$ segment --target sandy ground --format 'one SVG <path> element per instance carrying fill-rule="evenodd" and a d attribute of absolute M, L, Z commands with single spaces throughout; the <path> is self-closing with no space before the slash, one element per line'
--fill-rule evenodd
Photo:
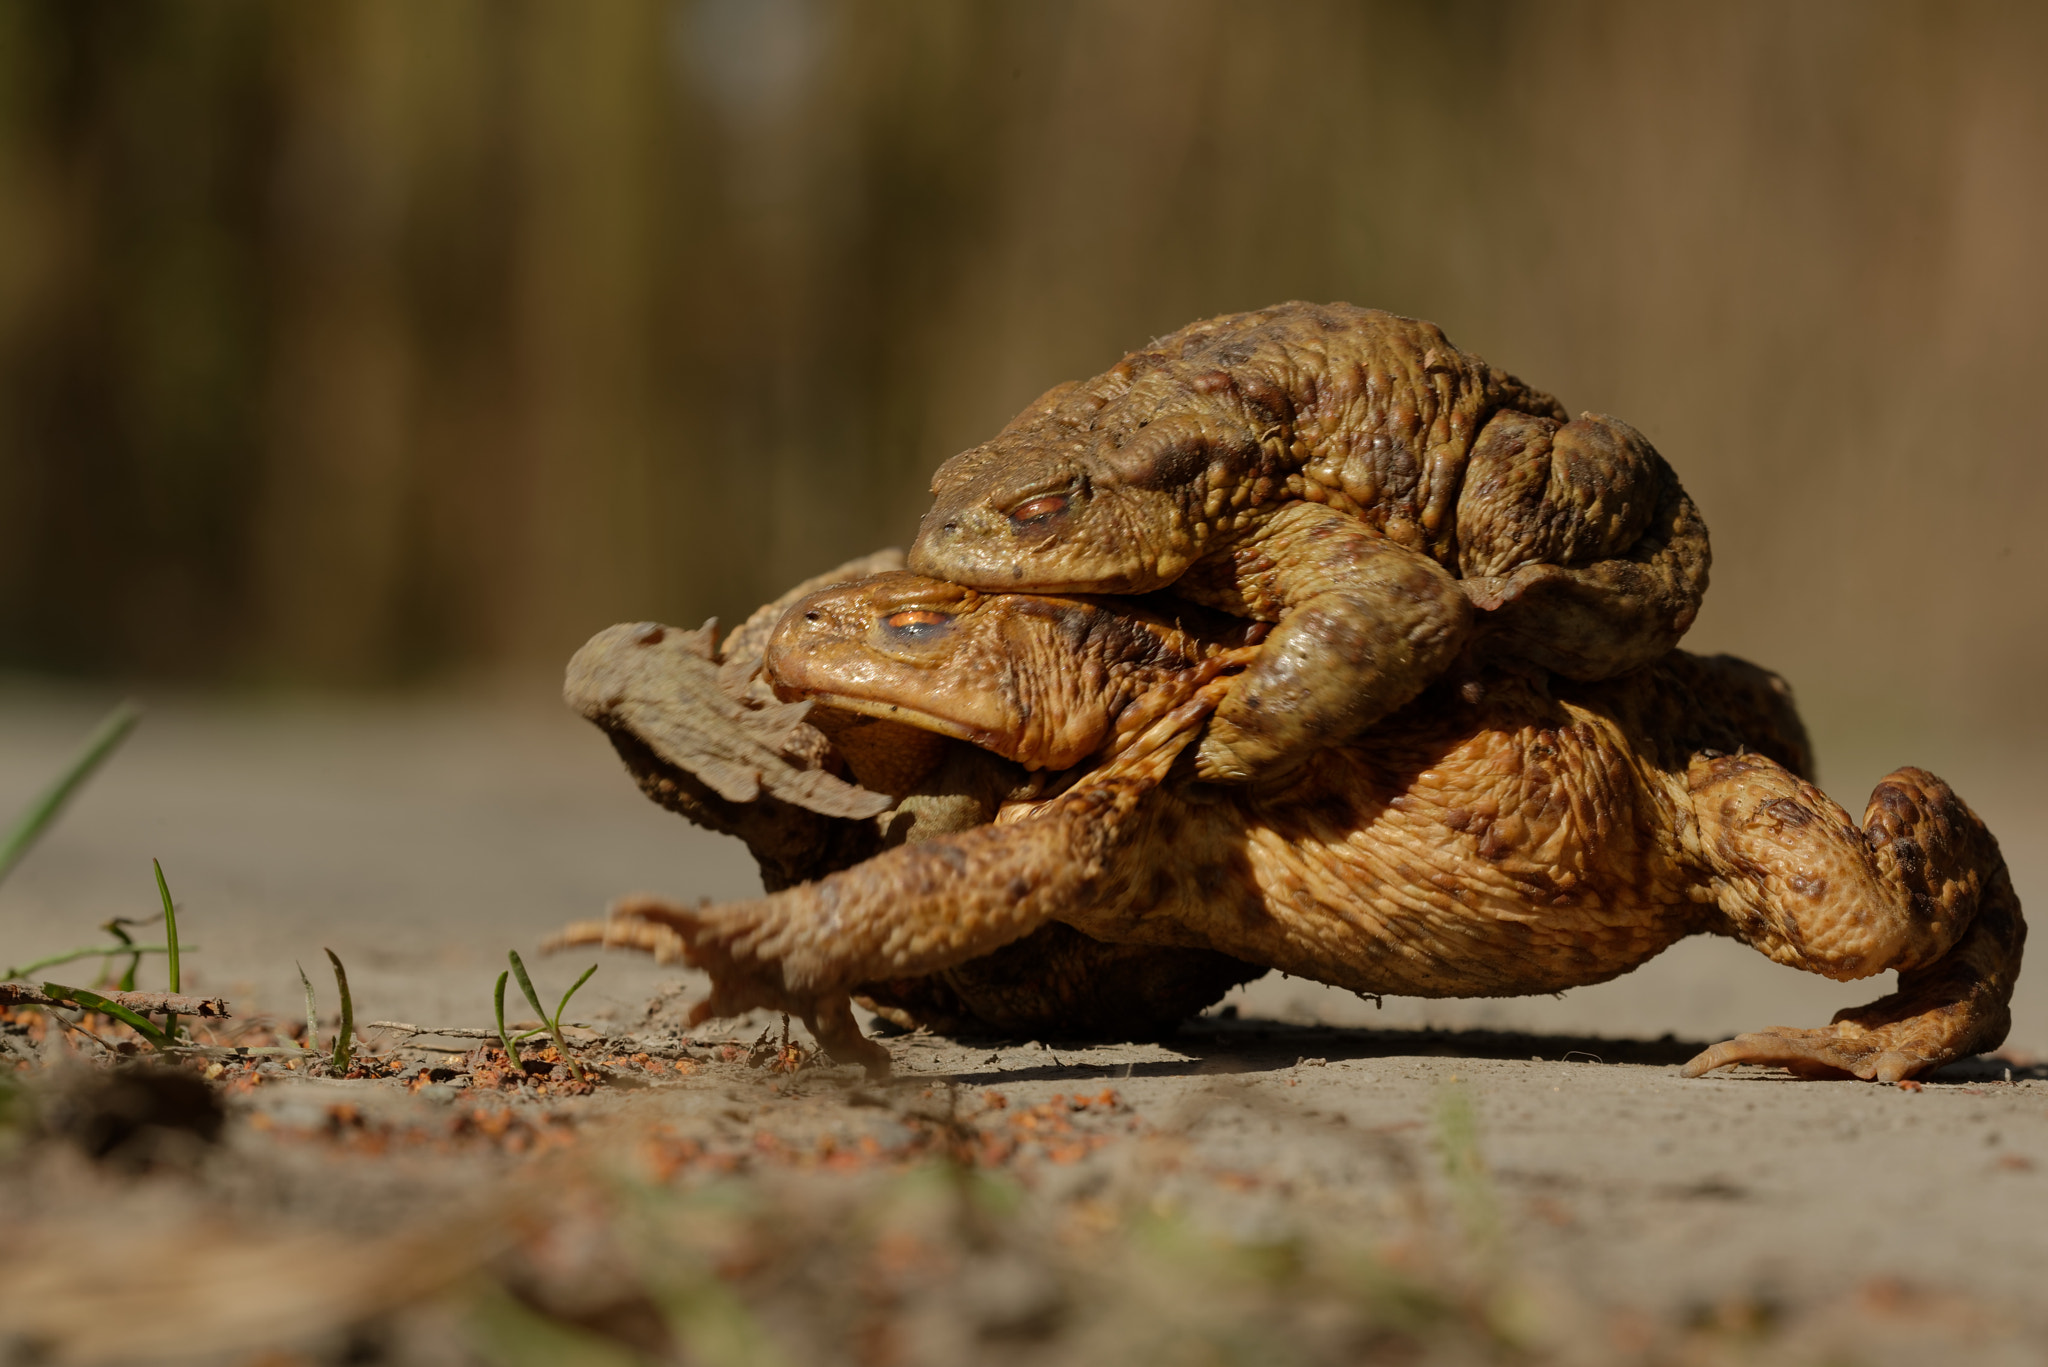
<path fill-rule="evenodd" d="M 1831 985 L 1720 942 L 1690 941 L 1623 980 L 1550 999 L 1371 1004 L 1298 981 L 1268 978 L 1165 1045 L 1047 1048 L 1034 1042 L 897 1038 L 898 1095 L 925 1095 L 947 1082 L 1004 1090 L 1015 1106 L 1109 1086 L 1148 1133 L 1174 1135 L 1207 1179 L 1265 1193 L 1253 1221 L 1392 1197 L 1407 1145 L 1427 1148 L 1450 1088 L 1469 1097 L 1508 1248 L 1521 1273 L 1599 1311 L 1605 1343 L 1636 1313 L 1664 1326 L 1749 1319 L 1792 1327 L 1795 1360 L 1918 1361 L 1931 1332 L 1983 1361 L 2041 1361 L 2048 1352 L 2048 1070 L 2048 989 L 2023 978 L 2008 1053 L 2019 1061 L 1968 1064 L 1915 1091 L 1852 1083 L 1803 1083 L 1755 1070 L 1683 1082 L 1675 1065 L 1700 1043 L 1764 1024 L 1816 1024 L 1889 984 Z M 728 898 L 759 888 L 739 845 L 698 832 L 639 798 L 598 734 L 541 703 L 466 699 L 241 705 L 157 702 L 134 738 L 0 894 L 0 957 L 17 962 L 89 941 L 97 921 L 152 909 L 149 858 L 160 857 L 179 898 L 186 938 L 200 945 L 187 979 L 248 1009 L 297 1010 L 296 960 L 312 972 L 329 946 L 348 963 L 361 1018 L 481 1026 L 503 956 L 630 889 Z M 643 1122 L 710 1124 L 717 1114 L 789 1115 L 827 1126 L 869 1114 L 847 1105 L 861 1084 L 844 1070 L 817 1070 L 801 1096 L 713 1070 L 621 1101 Z M 0 809 L 12 810 L 38 788 L 95 720 L 101 704 L 19 685 L 0 695 Z M 2048 906 L 2040 806 L 1990 764 L 1949 776 L 2003 839 L 2024 904 Z M 651 996 L 688 977 L 614 954 L 570 1014 L 633 1028 Z M 1865 791 L 1880 766 L 1841 765 L 1837 798 Z M 538 961 L 544 991 L 586 961 Z M 295 1080 L 266 1089 L 261 1105 L 291 1109 Z"/>

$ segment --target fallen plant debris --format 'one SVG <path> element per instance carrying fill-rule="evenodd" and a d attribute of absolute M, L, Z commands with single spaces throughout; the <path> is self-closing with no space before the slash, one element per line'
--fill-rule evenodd
<path fill-rule="evenodd" d="M 25 1238 L 47 1229 L 67 1190 L 136 1236 L 182 1250 L 175 1263 L 32 1266 L 18 1240 L 0 1249 L 0 1320 L 50 1362 L 155 1362 L 156 1348 L 103 1322 L 106 1306 L 148 1304 L 192 1360 L 241 1362 L 260 1348 L 302 1362 L 534 1362 L 932 1364 L 985 1360 L 1029 1364 L 1407 1361 L 1488 1364 L 1781 1364 L 1838 1358 L 1857 1332 L 1931 1332 L 1943 1344 L 2000 1332 L 1997 1312 L 1969 1296 L 1896 1279 L 1815 1310 L 1757 1296 L 1712 1296 L 1665 1314 L 1603 1304 L 1524 1268 L 1514 1250 L 1518 1219 L 1557 1229 L 1557 1196 L 1539 1210 L 1489 1166 L 1481 1114 L 1461 1082 L 1443 1081 L 1419 1118 L 1371 1127 L 1315 1122 L 1282 1083 L 1220 1079 L 1169 1109 L 1133 1101 L 1123 1084 L 865 1082 L 857 1069 L 814 1062 L 791 1069 L 773 1022 L 741 1037 L 661 1036 L 615 1035 L 576 1038 L 587 1076 L 581 1082 L 543 1047 L 511 1069 L 495 1038 L 449 1055 L 365 1037 L 345 1080 L 332 1077 L 330 1053 L 121 1063 L 73 1059 L 86 1079 L 178 1076 L 174 1091 L 217 1098 L 217 1134 L 123 1141 L 102 1104 L 97 1141 L 48 1119 L 0 1176 L 0 1211 Z M 290 1317 L 230 1307 L 208 1289 L 213 1278 L 252 1264 L 237 1249 L 320 1270 L 277 1292 Z M 1278 1169 L 1219 1139 L 1262 1144 L 1269 1124 L 1292 1125 L 1291 1163 Z M 1364 1158 L 1375 1176 L 1332 1188 L 1316 1172 Z M 239 1017 L 215 1027 L 289 1038 L 291 1026 Z M 81 1175 L 59 1160 L 98 1146 L 108 1155 Z M 1302 1051 L 1277 1042 L 1280 1071 Z"/>
<path fill-rule="evenodd" d="M 168 1234 L 193 1254 L 141 1281 L 118 1268 L 88 1282 L 19 1271 L 0 1250 L 0 1321 L 51 1362 L 153 1362 L 153 1350 L 108 1328 L 101 1307 L 148 1302 L 197 1360 L 228 1360 L 260 1346 L 318 1362 L 439 1360 L 878 1364 L 1231 1361 L 1255 1343 L 1309 1365 L 1386 1358 L 1483 1363 L 1780 1361 L 1757 1350 L 1779 1344 L 1795 1362 L 1820 1324 L 1735 1298 L 1663 1319 L 1611 1312 L 1562 1287 L 1530 1281 L 1513 1256 L 1509 1211 L 1553 1229 L 1576 1223 L 1554 1197 L 1512 1207 L 1490 1175 L 1477 1110 L 1453 1082 L 1429 1118 L 1322 1132 L 1332 1155 L 1370 1154 L 1381 1176 L 1344 1195 L 1253 1157 L 1206 1151 L 1198 1135 L 1311 1115 L 1248 1083 L 1216 1084 L 1196 1108 L 1149 1114 L 1118 1085 L 1015 1085 L 906 1075 L 878 1085 L 795 1039 L 786 1016 L 729 1036 L 677 1031 L 652 1007 L 628 1030 L 566 1020 L 580 977 L 550 1013 L 523 987 L 539 1022 L 435 1027 L 380 1019 L 361 1025 L 337 955 L 337 1010 L 290 1022 L 183 993 L 23 994 L 0 1006 L 0 1048 L 10 1060 L 0 1113 L 15 1159 L 0 1170 L 0 1214 L 25 1230 L 51 1208 L 106 1219 L 110 1181 L 141 1183 L 185 1213 Z M 242 1247 L 287 1252 L 323 1269 L 286 1319 L 228 1309 L 201 1286 Z M 1203 1048 L 1232 1035 L 1281 1051 L 1286 1085 L 1332 1073 L 1330 1042 L 1305 1051 L 1221 1018 Z M 1914 1289 L 1886 1305 L 1936 1305 L 1974 1334 L 1987 1319 L 1977 1303 Z M 404 1275 L 356 1259 L 364 1220 Z M 156 1046 L 135 1021 L 174 1012 L 181 1036 Z M 59 1151 L 85 1155 L 97 1177 L 67 1176 Z M 1588 1337 L 1630 1345 L 1602 1359 L 1578 1351 Z M 2024 1158 L 1989 1167 L 2012 1181 L 2032 1180 Z M 1027 1057 L 1068 1072 L 1073 1058 L 1027 1049 Z"/>
<path fill-rule="evenodd" d="M 225 999 L 173 993 L 116 991 L 103 994 L 105 1000 L 140 1014 L 168 1013 L 205 1019 L 225 1019 L 231 1015 Z M 44 990 L 23 982 L 0 982 L 0 1007 L 27 1006 L 70 1006 L 78 1004 L 66 997 L 53 997 Z"/>

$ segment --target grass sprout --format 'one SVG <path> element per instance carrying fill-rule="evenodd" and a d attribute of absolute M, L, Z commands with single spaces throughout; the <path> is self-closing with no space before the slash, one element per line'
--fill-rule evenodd
<path fill-rule="evenodd" d="M 89 946 L 66 951 L 21 965 L 0 970 L 0 980 L 28 980 L 43 969 L 78 960 L 92 958 L 106 959 L 127 953 L 139 960 L 141 955 L 168 953 L 168 945 L 136 945 L 122 937 L 125 942 L 112 946 Z M 125 976 L 117 990 L 126 991 L 134 990 L 131 968 L 130 974 Z"/>
<path fill-rule="evenodd" d="M 153 859 L 152 863 L 162 904 L 162 914 L 166 931 L 168 989 L 173 995 L 182 992 L 181 963 L 177 924 L 174 904 L 159 860 Z M 175 1041 L 178 1031 L 176 1013 L 166 1013 L 165 1030 L 167 1036 Z"/>
<path fill-rule="evenodd" d="M 514 1041 L 507 1028 L 504 1009 L 505 991 L 510 974 L 508 969 L 498 975 L 494 992 L 495 1019 L 499 1039 L 509 1065 L 515 1067 L 520 1064 Z"/>
<path fill-rule="evenodd" d="M 127 965 L 120 978 L 113 984 L 116 991 L 134 991 L 141 958 L 141 954 L 131 953 Z M 133 940 L 123 927 L 124 918 L 113 918 L 102 926 L 103 930 L 117 939 L 125 946 L 133 946 Z M 101 970 L 94 986 L 105 985 L 111 974 L 112 954 L 102 957 Z"/>
<path fill-rule="evenodd" d="M 340 1001 L 340 1020 L 329 1068 L 338 1075 L 346 1073 L 353 1055 L 354 1035 L 354 1023 L 352 997 L 343 964 L 331 949 L 324 949 L 334 970 Z"/>
<path fill-rule="evenodd" d="M 121 942 L 129 956 L 128 964 L 115 985 L 117 991 L 134 991 L 136 987 L 136 975 L 139 969 L 142 951 L 133 948 L 133 940 L 124 927 L 151 924 L 162 918 L 156 916 L 145 918 L 132 918 L 116 917 L 103 924 L 101 929 Z M 103 961 L 100 977 L 103 982 L 111 972 L 111 962 L 115 955 L 109 953 Z M 161 952 L 169 952 L 167 944 Z"/>
<path fill-rule="evenodd" d="M 0 881 L 7 876 L 50 827 L 74 793 L 126 737 L 141 717 L 140 709 L 130 701 L 116 707 L 81 747 L 58 778 L 22 811 L 0 842 Z"/>
<path fill-rule="evenodd" d="M 308 1050 L 318 1050 L 317 1031 L 317 1007 L 314 989 L 302 966 L 295 961 L 295 965 L 303 987 L 305 1000 L 306 1032 L 303 1046 Z"/>
<path fill-rule="evenodd" d="M 1501 1226 L 1497 1200 L 1478 1147 L 1476 1119 L 1469 1094 L 1464 1087 L 1453 1083 L 1445 1086 L 1439 1097 L 1435 1117 L 1435 1127 L 1446 1179 L 1457 1215 L 1470 1246 L 1482 1255 L 1492 1255 L 1499 1243 Z"/>
<path fill-rule="evenodd" d="M 345 1075 L 353 1059 L 355 1038 L 353 1001 L 344 966 L 331 948 L 323 948 L 334 971 L 340 1003 L 339 1023 L 328 1060 L 329 1071 L 338 1075 Z M 306 1017 L 306 1033 L 303 1045 L 305 1051 L 319 1052 L 316 993 L 302 965 L 295 963 L 304 992 Z"/>
<path fill-rule="evenodd" d="M 570 1000 L 597 970 L 598 964 L 593 963 L 563 995 L 552 1017 L 542 1005 L 527 970 L 516 951 L 508 951 L 511 968 L 526 998 L 544 1023 L 556 1046 L 558 1053 L 579 1080 L 587 1080 L 586 1074 L 570 1053 L 561 1031 L 561 1019 Z M 499 1026 L 503 1032 L 502 996 L 504 983 L 501 975 L 499 986 Z M 538 1029 L 527 1033 L 540 1033 Z"/>

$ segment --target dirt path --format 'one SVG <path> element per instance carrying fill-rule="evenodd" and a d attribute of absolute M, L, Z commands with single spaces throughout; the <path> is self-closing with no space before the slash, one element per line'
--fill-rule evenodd
<path fill-rule="evenodd" d="M 1436 1349 L 1478 1354 L 1502 1324 L 1558 1360 L 1921 1361 L 1964 1345 L 1977 1361 L 2039 1361 L 2048 1344 L 2038 1288 L 2048 1268 L 2048 1073 L 2024 1060 L 2048 1049 L 2048 992 L 2024 980 L 2010 1050 L 2023 1061 L 2008 1085 L 2002 1063 L 1969 1064 L 1918 1090 L 1792 1081 L 1757 1071 L 1684 1082 L 1674 1066 L 1699 1043 L 1749 1026 L 1811 1023 L 1883 989 L 1812 980 L 1729 945 L 1692 942 L 1617 983 L 1538 1001 L 1370 1004 L 1295 981 L 1267 979 L 1164 1045 L 1050 1048 L 1031 1042 L 897 1038 L 898 1081 L 876 1088 L 841 1068 L 778 1074 L 695 1040 L 688 1075 L 651 1064 L 653 1085 L 576 1100 L 516 1100 L 540 1137 L 556 1111 L 576 1153 L 625 1164 L 645 1183 L 650 1153 L 682 1154 L 665 1171 L 679 1183 L 736 1173 L 772 1205 L 785 1168 L 816 1209 L 838 1209 L 805 1181 L 858 1193 L 938 1143 L 1019 1144 L 996 1168 L 1024 1185 L 1017 1220 L 1067 1232 L 1005 1247 L 1016 1265 L 981 1290 L 946 1281 L 1001 1326 L 1005 1294 L 1058 1283 L 1059 1331 L 990 1331 L 1019 1362 L 1058 1349 L 1084 1360 L 1120 1341 L 1080 1286 L 1096 1265 L 1137 1306 L 1160 1276 L 1133 1230 L 1164 1210 L 1240 1247 L 1295 1247 L 1311 1284 L 1319 1250 L 1359 1239 L 1379 1265 L 1439 1287 L 1490 1288 L 1480 1331 L 1453 1315 Z M 161 857 L 179 896 L 199 985 L 248 1007 L 296 1010 L 295 960 L 312 969 L 327 945 L 348 961 L 361 1018 L 483 1025 L 502 956 L 626 889 L 732 897 L 758 886 L 738 845 L 697 833 L 638 798 L 597 735 L 550 711 L 420 701 L 253 710 L 164 704 L 0 895 L 0 957 L 16 962 L 87 940 L 96 921 L 150 909 L 149 857 Z M 308 1230 L 412 1227 L 389 1207 L 454 1219 L 487 1177 L 444 1132 L 474 1101 L 460 1086 L 318 1082 L 278 1073 L 235 1099 L 228 1142 L 240 1171 L 202 1177 L 207 1209 L 274 1226 L 251 1175 Z M 17 806 L 90 726 L 95 708 L 16 690 L 0 706 L 0 810 Z M 0 1199 L 16 1221 L 128 1209 L 139 1190 L 46 1157 L 8 1173 Z M 670 1028 L 642 1007 L 680 975 L 611 955 L 571 1015 L 649 1036 Z M 2024 903 L 2048 907 L 2037 821 L 1989 780 L 1955 779 L 2005 841 Z M 897 1298 L 906 1362 L 966 1331 Z M 1461 1186 L 1460 1148 L 1467 1133 L 1484 1175 Z M 581 960 L 538 964 L 542 984 L 565 984 Z M 869 1156 L 849 1165 L 775 1158 L 795 1153 Z M 416 1153 L 388 1135 L 442 1135 Z M 161 1219 L 190 1194 L 152 1196 Z M 1492 1034 L 1410 1034 L 1432 1024 Z"/>

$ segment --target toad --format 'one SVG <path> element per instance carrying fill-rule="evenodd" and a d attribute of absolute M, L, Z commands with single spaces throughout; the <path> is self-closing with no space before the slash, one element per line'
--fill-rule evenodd
<path fill-rule="evenodd" d="M 1611 680 L 1585 683 L 1507 667 L 1428 690 L 1388 723 L 1321 752 L 1279 781 L 1226 787 L 1194 780 L 1183 756 L 1258 647 L 1194 621 L 1115 599 L 983 593 L 910 574 L 886 573 L 799 600 L 769 639 L 767 676 L 781 693 L 839 713 L 952 736 L 1039 774 L 1038 788 L 1003 798 L 990 822 L 884 851 L 840 872 L 757 899 L 689 908 L 642 897 L 568 933 L 569 942 L 633 944 L 704 967 L 714 987 L 697 1020 L 762 1007 L 800 1013 L 834 1055 L 886 1069 L 887 1049 L 860 1036 L 847 1003 L 858 984 L 942 971 L 1059 921 L 1102 943 L 1204 950 L 1367 994 L 1493 996 L 1547 993 L 1615 978 L 1693 933 L 1728 935 L 1787 965 L 1846 981 L 1896 969 L 1898 990 L 1819 1029 L 1771 1028 L 1715 1045 L 1686 1065 L 1689 1077 L 1734 1063 L 1780 1064 L 1800 1073 L 1897 1081 L 2002 1042 L 2025 936 L 2021 912 L 1995 838 L 1944 782 L 1923 770 L 1902 767 L 1877 784 L 1860 825 L 1812 785 L 1804 732 L 1780 680 L 1740 660 L 1675 653 Z"/>
<path fill-rule="evenodd" d="M 715 619 L 692 631 L 645 622 L 616 625 L 595 635 L 572 659 L 565 680 L 565 701 L 606 735 L 647 797 L 701 827 L 743 840 L 770 891 L 825 877 L 887 849 L 986 824 L 1005 803 L 1040 793 L 1044 777 L 967 742 L 892 721 L 778 700 L 761 667 L 769 636 L 790 605 L 810 592 L 904 565 L 901 550 L 859 558 L 800 584 L 723 635 Z M 1057 921 L 993 951 L 927 974 L 902 975 L 858 985 L 854 999 L 901 1027 L 1031 1038 L 1132 1039 L 1157 1037 L 1267 970 L 1206 949 L 1105 944 Z M 1221 639 L 1247 639 L 1243 623 L 1215 622 Z"/>
<path fill-rule="evenodd" d="M 1099 377 L 1055 386 L 989 441 L 943 463 L 908 562 L 913 571 L 987 590 L 1140 594 L 1162 589 L 1243 617 L 1278 623 L 1266 648 L 1229 689 L 1198 746 L 1198 773 L 1225 782 L 1269 776 L 1371 726 L 1415 697 L 1474 641 L 1580 681 L 1607 678 L 1663 656 L 1691 625 L 1708 583 L 1708 532 L 1673 472 L 1643 436 L 1620 419 L 1588 413 L 1572 420 L 1556 400 L 1451 344 L 1436 326 L 1364 307 L 1294 303 L 1198 322 L 1127 356 Z"/>

